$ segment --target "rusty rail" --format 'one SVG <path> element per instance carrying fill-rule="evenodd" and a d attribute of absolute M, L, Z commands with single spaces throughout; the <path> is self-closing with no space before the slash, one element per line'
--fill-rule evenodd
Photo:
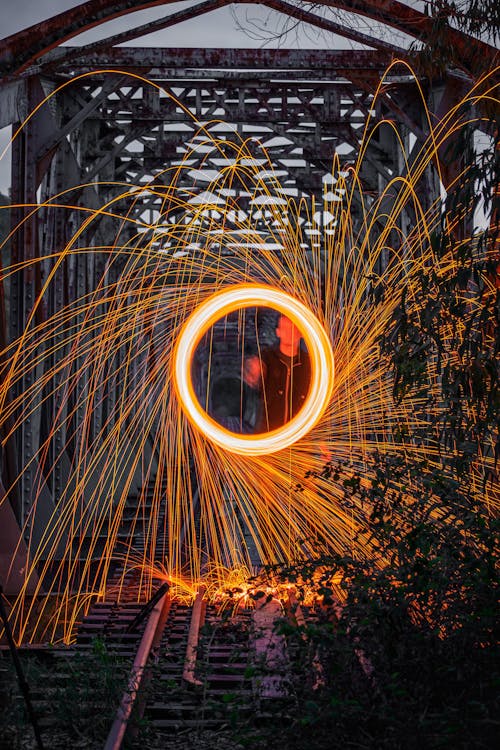
<path fill-rule="evenodd" d="M 185 662 L 183 672 L 183 681 L 190 684 L 197 685 L 203 684 L 195 677 L 195 672 L 200 631 L 204 617 L 204 602 L 203 600 L 204 590 L 200 589 L 197 594 L 193 607 L 187 644 Z"/>
<path fill-rule="evenodd" d="M 138 648 L 131 671 L 127 688 L 123 695 L 112 726 L 103 750 L 120 750 L 127 730 L 129 721 L 140 690 L 143 683 L 149 658 L 152 650 L 158 646 L 167 617 L 170 606 L 170 596 L 166 591 L 154 607 L 150 615 Z"/>

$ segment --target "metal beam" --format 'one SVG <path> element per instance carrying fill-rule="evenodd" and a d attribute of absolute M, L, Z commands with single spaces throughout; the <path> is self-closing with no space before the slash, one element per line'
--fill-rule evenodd
<path fill-rule="evenodd" d="M 67 135 L 84 122 L 106 99 L 117 87 L 125 84 L 126 78 L 122 76 L 120 77 L 110 77 L 106 79 L 100 93 L 91 99 L 69 120 L 60 128 L 51 133 L 40 146 L 39 160 L 41 160 L 47 157 L 62 140 Z"/>
<path fill-rule="evenodd" d="M 399 0 L 316 0 L 314 5 L 336 8 L 352 13 L 360 15 L 393 28 L 426 43 L 435 33 L 435 19 L 412 6 Z M 475 68 L 479 64 L 498 59 L 500 53 L 494 47 L 450 26 L 446 26 L 442 33 L 447 43 L 453 46 L 458 53 L 458 57 L 464 61 L 466 67 Z"/>
<path fill-rule="evenodd" d="M 120 47 L 86 55 L 77 55 L 66 63 L 64 59 L 53 67 L 53 71 L 61 74 L 73 72 L 76 68 L 81 72 L 103 68 L 117 68 L 121 71 L 131 67 L 134 71 L 154 71 L 153 78 L 166 77 L 178 78 L 184 75 L 193 76 L 193 72 L 210 70 L 212 75 L 225 75 L 229 71 L 238 71 L 244 78 L 250 71 L 265 72 L 268 79 L 283 72 L 293 73 L 299 78 L 304 71 L 312 71 L 320 78 L 331 78 L 333 72 L 338 77 L 347 77 L 353 71 L 381 73 L 391 61 L 391 55 L 385 51 L 361 50 L 321 50 L 311 49 L 295 50 L 263 48 L 258 49 L 246 48 L 162 48 Z M 57 60 L 57 55 L 47 55 L 46 63 L 52 67 L 52 63 Z M 79 48 L 67 48 L 78 53 Z"/>

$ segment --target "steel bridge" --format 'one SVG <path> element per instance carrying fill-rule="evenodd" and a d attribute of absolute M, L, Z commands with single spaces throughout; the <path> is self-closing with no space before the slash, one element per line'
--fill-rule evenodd
<path fill-rule="evenodd" d="M 189 166 L 177 180 L 177 189 L 189 197 L 181 216 L 174 206 L 161 218 L 166 227 L 189 222 L 205 200 L 209 207 L 200 220 L 213 223 L 221 188 L 213 179 L 224 165 L 230 164 L 235 145 L 244 138 L 255 164 L 272 165 L 271 181 L 279 178 L 278 194 L 315 200 L 321 214 L 322 198 L 335 153 L 345 165 L 355 162 L 364 130 L 382 122 L 370 142 L 361 175 L 367 194 L 378 195 L 394 177 L 405 172 L 393 123 L 410 162 L 428 136 L 428 121 L 416 88 L 421 85 L 431 116 L 438 117 L 460 98 L 479 58 L 494 60 L 495 50 L 449 27 L 446 40 L 458 50 L 462 68 L 415 78 L 404 64 L 409 51 L 388 41 L 391 36 L 360 32 L 349 16 L 402 32 L 414 41 L 425 43 L 433 33 L 432 19 L 398 0 L 336 0 L 315 3 L 312 10 L 284 0 L 265 0 L 260 4 L 287 17 L 363 45 L 363 49 L 224 49 L 121 46 L 134 40 L 232 4 L 234 0 L 208 0 L 171 12 L 166 0 L 92 0 L 0 41 L 0 127 L 11 125 L 16 136 L 12 145 L 11 217 L 10 264 L 20 264 L 3 291 L 0 339 L 2 349 L 22 335 L 43 285 L 54 269 L 54 255 L 81 229 L 81 245 L 109 247 L 120 230 L 125 246 L 133 230 L 119 229 L 126 213 L 150 226 L 161 211 L 171 175 L 182 161 Z M 67 480 L 72 458 L 72 442 L 59 432 L 52 436 L 49 449 L 60 458 L 44 488 L 34 517 L 30 515 L 37 465 L 33 460 L 49 433 L 48 424 L 57 408 L 72 410 L 74 430 L 83 416 L 80 399 L 86 388 L 83 374 L 78 395 L 63 407 L 50 396 L 28 414 L 14 435 L 5 426 L 2 459 L 2 485 L 17 488 L 1 509 L 2 543 L 7 557 L 15 551 L 23 527 L 39 538 Z M 63 266 L 35 318 L 39 324 L 73 300 L 93 292 L 104 271 L 99 259 L 83 254 Z M 165 6 L 165 16 L 140 26 L 134 16 L 127 31 L 78 46 L 71 46 L 72 37 L 119 17 L 157 6 Z M 70 207 L 109 207 L 125 185 L 155 187 L 138 193 L 131 210 L 117 203 L 112 213 L 104 213 L 84 232 L 82 213 Z M 232 185 L 233 225 L 229 214 L 227 231 L 236 231 L 238 219 L 258 207 L 261 196 L 238 184 Z M 429 167 L 417 186 L 423 205 L 429 205 L 440 193 L 436 171 Z M 95 433 L 106 420 L 117 393 L 109 391 L 93 412 Z M 28 389 L 33 373 L 28 368 L 14 387 L 14 396 Z M 442 173 L 452 175 L 457 167 L 444 152 L 440 154 Z M 42 258 L 39 275 L 21 264 L 34 258 Z M 392 65 L 374 105 L 374 92 L 391 61 Z M 205 148 L 207 136 L 219 139 L 217 152 Z M 262 242 L 266 244 L 266 210 L 262 211 Z M 317 230 L 310 216 L 303 217 L 312 234 Z M 16 551 L 22 568 L 23 540 Z M 51 341 L 56 359 L 58 331 Z M 119 263 L 109 271 L 119 280 Z M 13 575 L 10 587 L 13 592 L 20 583 Z M 411 222 L 414 218 L 407 212 L 400 221 Z M 336 18 L 328 9 L 345 12 Z"/>

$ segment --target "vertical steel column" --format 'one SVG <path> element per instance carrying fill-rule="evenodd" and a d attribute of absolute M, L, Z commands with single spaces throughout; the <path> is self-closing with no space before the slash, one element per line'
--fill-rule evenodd
<path fill-rule="evenodd" d="M 3 422 L 0 434 L 2 440 L 3 446 L 0 446 L 0 484 L 8 488 L 12 488 L 10 498 L 13 507 L 18 521 L 21 515 L 20 499 L 17 490 L 16 483 L 16 479 L 18 475 L 17 466 L 17 456 L 15 440 L 12 436 L 6 437 L 10 432 L 12 420 Z M 6 312 L 5 281 L 3 278 L 0 282 L 0 351 L 5 353 L 0 356 L 0 365 L 5 366 L 7 362 L 7 346 L 10 340 L 9 331 L 9 323 Z"/>
<path fill-rule="evenodd" d="M 63 400 L 64 394 L 56 378 L 50 384 L 51 393 L 46 402 L 46 419 L 51 423 L 47 426 L 52 433 L 47 463 L 50 470 L 49 484 L 55 503 L 60 499 L 67 482 L 67 477 L 63 476 L 63 456 L 65 452 L 67 404 Z M 69 158 L 70 147 L 65 139 L 60 145 L 53 159 L 47 184 L 48 196 L 59 194 L 67 187 L 66 181 L 71 173 Z M 60 207 L 50 209 L 50 229 L 47 235 L 47 252 L 57 254 L 62 252 L 67 242 L 68 210 Z M 60 312 L 67 302 L 67 261 L 63 260 L 52 281 L 49 291 L 48 308 L 49 318 Z M 64 360 L 68 350 L 64 330 L 59 326 L 51 338 L 52 351 L 46 363 L 50 371 L 54 372 L 58 363 Z M 52 270 L 55 260 L 49 260 L 47 270 Z"/>
<path fill-rule="evenodd" d="M 18 340 L 25 330 L 29 316 L 33 309 L 36 295 L 34 266 L 29 264 L 38 256 L 38 213 L 32 213 L 37 201 L 36 193 L 37 187 L 36 167 L 37 161 L 35 131 L 35 124 L 33 120 L 26 124 L 13 143 L 12 164 L 12 202 L 19 206 L 13 212 L 13 222 L 18 228 L 12 239 L 12 263 L 27 263 L 26 267 L 20 270 L 12 277 L 11 288 L 11 336 L 13 341 Z M 26 415 L 16 433 L 17 451 L 20 462 L 19 469 L 20 475 L 18 485 L 19 491 L 18 506 L 15 510 L 19 523 L 23 524 L 30 509 L 32 492 L 35 479 L 35 471 L 31 461 L 36 449 L 33 431 L 33 415 Z M 30 112 L 40 102 L 40 87 L 34 77 L 27 81 L 28 108 Z M 34 378 L 34 369 L 26 369 L 22 377 L 14 389 L 14 396 L 21 397 L 32 386 Z M 22 411 L 22 403 L 18 415 Z"/>

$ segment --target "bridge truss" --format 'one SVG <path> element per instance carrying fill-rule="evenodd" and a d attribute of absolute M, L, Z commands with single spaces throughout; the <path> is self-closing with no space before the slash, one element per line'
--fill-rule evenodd
<path fill-rule="evenodd" d="M 132 11 L 170 3 L 93 0 L 4 40 L 0 49 L 0 126 L 12 125 L 15 136 L 12 148 L 12 211 L 11 264 L 18 267 L 6 285 L 7 311 L 2 312 L 2 347 L 23 336 L 35 308 L 37 325 L 75 301 L 96 292 L 107 262 L 84 252 L 57 268 L 56 254 L 79 232 L 81 247 L 112 248 L 118 235 L 122 246 L 133 245 L 140 224 L 145 235 L 161 220 L 166 236 L 153 241 L 167 255 L 179 251 L 178 224 L 199 225 L 203 243 L 196 237 L 181 251 L 200 253 L 208 238 L 220 242 L 217 226 L 218 206 L 230 200 L 232 210 L 225 213 L 224 235 L 240 242 L 239 227 L 250 214 L 263 244 L 254 251 L 283 250 L 273 232 L 273 206 L 286 205 L 286 199 L 303 200 L 302 233 L 312 245 L 330 231 L 323 207 L 325 193 L 336 189 L 329 181 L 335 153 L 346 169 L 356 162 L 364 132 L 374 130 L 360 175 L 366 195 L 376 197 L 395 176 L 404 175 L 407 167 L 398 146 L 403 143 L 408 164 L 428 138 L 428 119 L 417 91 L 422 87 L 431 115 L 438 115 L 462 94 L 467 77 L 464 71 L 450 71 L 440 79 L 416 78 L 402 62 L 390 64 L 395 58 L 404 59 L 406 51 L 382 39 L 359 32 L 354 27 L 279 0 L 263 3 L 270 8 L 373 48 L 356 50 L 218 49 L 125 47 L 121 44 L 230 4 L 224 0 L 206 1 L 97 42 L 80 46 L 61 46 L 78 33 Z M 11 498 L 16 524 L 39 539 L 66 485 L 75 453 L 89 375 L 82 360 L 78 389 L 63 405 L 50 395 L 29 411 L 13 436 L 4 425 L 3 485 L 17 487 Z M 358 1 L 329 3 L 400 30 L 423 42 L 431 34 L 431 20 L 400 2 Z M 248 163 L 263 168 L 259 183 L 251 190 L 242 182 L 220 182 L 221 171 L 229 168 L 243 142 Z M 33 489 L 39 473 L 35 457 L 48 439 L 56 468 L 46 481 L 36 515 L 31 514 Z M 91 434 L 99 435 L 121 390 L 119 381 L 107 388 L 93 412 Z M 492 49 L 449 29 L 450 39 L 461 51 L 468 75 L 475 55 Z M 428 167 L 417 187 L 422 205 L 429 206 L 439 196 L 440 186 L 435 169 Z M 62 331 L 54 331 L 46 342 L 51 369 L 65 350 Z M 29 390 L 37 371 L 27 368 L 13 386 L 14 397 Z M 50 432 L 50 422 L 60 408 L 72 414 L 66 431 Z M 112 205 L 86 228 L 81 207 L 98 211 Z M 166 201 L 174 173 L 182 205 Z M 110 265 L 108 282 L 118 284 L 124 261 Z M 45 283 L 55 274 L 42 305 L 34 305 Z M 136 190 L 132 204 L 119 199 L 127 185 Z M 44 259 L 37 274 L 22 264 L 34 258 Z M 441 168 L 453 172 L 453 163 L 443 152 Z M 400 215 L 402 224 L 415 221 L 410 209 Z M 352 209 L 361 222 L 362 206 L 355 204 Z M 385 73 L 384 86 L 375 100 L 375 91 Z M 46 382 L 47 393 L 58 391 Z"/>

